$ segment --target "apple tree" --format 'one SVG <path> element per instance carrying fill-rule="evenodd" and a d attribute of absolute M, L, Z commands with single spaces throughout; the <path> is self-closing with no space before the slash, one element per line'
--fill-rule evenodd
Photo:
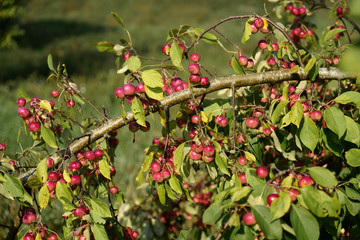
<path fill-rule="evenodd" d="M 48 80 L 57 84 L 50 99 L 29 96 L 23 91 L 19 90 L 18 114 L 24 121 L 24 133 L 33 137 L 33 145 L 17 153 L 7 153 L 5 143 L 1 144 L 0 193 L 2 197 L 19 202 L 18 214 L 9 228 L 8 239 L 145 239 L 355 239 L 360 237 L 359 213 L 360 209 L 360 133 L 359 114 L 360 100 L 356 41 L 359 37 L 360 28 L 349 15 L 350 10 L 360 14 L 345 1 L 296 1 L 268 0 L 265 15 L 252 14 L 227 17 L 205 29 L 184 25 L 169 31 L 162 48 L 163 58 L 157 59 L 140 55 L 135 47 L 135 43 L 120 16 L 112 13 L 127 37 L 116 43 L 98 42 L 98 51 L 115 53 L 117 73 L 124 77 L 124 83 L 112 90 L 119 107 L 118 117 L 110 118 L 107 109 L 101 110 L 80 92 L 75 81 L 68 75 L 64 64 L 54 65 L 51 55 L 47 58 L 51 73 Z M 114 152 L 120 136 L 150 131 L 150 124 L 145 117 L 149 115 L 156 119 L 162 130 L 145 151 L 146 155 L 135 181 L 148 195 L 142 199 L 135 201 L 128 200 L 114 182 L 116 156 Z M 219 47 L 230 61 L 225 65 L 233 71 L 233 75 L 220 77 L 205 64 L 208 52 Z M 59 203 L 63 209 L 63 225 L 61 233 L 48 228 L 42 217 L 43 210 Z M 231 22 L 237 23 L 240 39 L 232 39 L 220 27 Z M 319 27 L 311 19 L 320 12 L 328 14 L 327 26 Z M 94 110 L 92 114 L 81 110 L 87 104 Z M 254 48 L 249 51 L 243 51 L 255 41 Z"/>

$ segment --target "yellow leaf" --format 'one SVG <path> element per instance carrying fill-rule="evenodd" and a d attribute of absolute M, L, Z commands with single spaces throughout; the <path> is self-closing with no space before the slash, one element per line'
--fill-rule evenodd
<path fill-rule="evenodd" d="M 203 111 L 201 111 L 200 114 L 202 122 L 207 123 L 208 123 L 208 118 L 205 112 Z"/>
<path fill-rule="evenodd" d="M 50 101 L 45 100 L 41 100 L 40 102 L 40 106 L 41 108 L 46 110 L 51 113 L 52 112 L 51 105 L 49 102 Z"/>
<path fill-rule="evenodd" d="M 63 177 L 67 183 L 70 183 L 71 182 L 71 178 L 69 174 L 65 169 L 63 172 Z"/>
<path fill-rule="evenodd" d="M 268 24 L 269 25 L 267 20 L 264 18 L 260 18 L 262 19 L 264 23 L 263 28 L 268 28 Z"/>

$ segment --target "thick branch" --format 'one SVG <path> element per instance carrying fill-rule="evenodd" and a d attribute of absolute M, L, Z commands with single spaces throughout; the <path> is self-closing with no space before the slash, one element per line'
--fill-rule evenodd
<path fill-rule="evenodd" d="M 193 87 L 192 90 L 195 97 L 203 95 L 223 89 L 230 88 L 234 85 L 234 87 L 243 87 L 269 83 L 272 84 L 290 80 L 308 80 L 307 75 L 302 68 L 296 73 L 292 73 L 288 70 L 282 70 L 269 72 L 244 75 L 237 75 L 228 77 L 218 78 L 211 82 L 210 86 L 206 88 L 204 87 Z M 135 120 L 133 115 L 130 111 L 126 116 L 126 122 L 121 116 L 107 121 L 101 126 L 91 131 L 89 135 L 82 137 L 70 144 L 67 153 L 75 153 L 107 134 L 126 125 Z M 354 80 L 358 77 L 353 73 L 345 73 L 335 68 L 321 68 L 319 71 L 319 75 L 317 81 L 332 80 L 343 80 L 347 79 Z M 163 100 L 159 101 L 159 106 L 166 109 L 187 100 L 191 99 L 191 94 L 189 88 L 166 97 Z M 35 170 L 28 171 L 20 176 L 20 180 L 24 183 L 34 174 Z M 62 157 L 57 154 L 52 157 L 57 165 L 63 158 Z M 146 115 L 150 114 L 147 111 Z M 152 110 L 155 112 L 159 110 Z"/>

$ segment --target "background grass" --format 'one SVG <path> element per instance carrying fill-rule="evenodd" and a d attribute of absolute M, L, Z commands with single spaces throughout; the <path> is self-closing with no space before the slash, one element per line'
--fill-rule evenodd
<path fill-rule="evenodd" d="M 255 13 L 264 14 L 263 0 L 242 1 L 226 0 L 200 0 L 196 1 L 186 0 L 177 1 L 173 0 L 150 1 L 146 0 L 123 0 L 119 1 L 107 0 L 79 0 L 65 1 L 31 0 L 26 7 L 26 13 L 21 22 L 21 27 L 26 31 L 25 35 L 18 39 L 19 48 L 14 50 L 0 50 L 0 121 L 2 125 L 0 129 L 0 141 L 4 136 L 8 136 L 8 152 L 19 151 L 19 146 L 16 142 L 18 129 L 23 126 L 22 121 L 17 115 L 16 101 L 18 88 L 24 89 L 30 95 L 50 99 L 52 90 L 57 88 L 56 83 L 52 81 L 47 84 L 46 79 L 49 73 L 46 62 L 47 54 L 52 54 L 55 63 L 59 62 L 65 63 L 71 79 L 77 83 L 84 95 L 99 107 L 107 106 L 112 117 L 120 115 L 119 103 L 113 93 L 114 89 L 123 84 L 123 76 L 116 74 L 115 63 L 115 55 L 107 53 L 99 53 L 95 47 L 96 43 L 100 41 L 109 41 L 115 43 L 126 36 L 110 13 L 117 12 L 123 19 L 134 40 L 134 46 L 140 55 L 151 57 L 162 57 L 161 47 L 165 42 L 168 31 L 183 24 L 205 28 L 228 16 Z M 118 172 L 115 179 L 118 186 L 130 199 L 137 196 L 134 183 L 136 175 L 141 166 L 144 156 L 143 149 L 150 144 L 153 138 L 160 136 L 160 123 L 154 123 L 150 132 L 136 134 L 136 143 L 132 143 L 133 137 L 125 127 L 120 131 L 118 136 L 120 143 L 116 152 L 116 165 Z M 210 47 L 206 45 L 198 47 L 198 52 L 205 52 L 202 62 L 212 71 L 216 71 L 217 76 L 224 76 L 234 74 L 227 64 L 231 56 L 223 52 L 220 47 Z M 246 47 L 240 44 L 243 28 L 243 22 L 237 21 L 218 28 L 241 47 L 248 57 L 262 35 L 254 36 Z M 47 210 L 46 218 L 51 219 L 50 228 L 57 229 L 61 221 L 58 216 L 60 209 L 54 206 L 57 211 Z M 31 143 L 30 138 L 23 135 L 21 140 L 26 147 Z M 4 215 L 10 216 L 13 208 L 9 208 Z M 7 232 L 0 230 L 0 237 Z M 324 17 L 320 14 L 315 17 L 320 19 Z M 1 207 L 10 203 L 4 201 Z M 323 21 L 316 21 L 323 25 Z"/>

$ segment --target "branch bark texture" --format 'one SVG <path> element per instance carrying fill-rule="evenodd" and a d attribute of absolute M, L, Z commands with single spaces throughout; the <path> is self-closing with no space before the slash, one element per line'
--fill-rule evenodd
<path fill-rule="evenodd" d="M 297 73 L 292 73 L 288 70 L 284 70 L 244 75 L 236 75 L 227 77 L 217 78 L 213 81 L 211 83 L 209 87 L 193 87 L 192 91 L 195 97 L 217 91 L 223 89 L 230 88 L 234 85 L 236 87 L 242 87 L 263 84 L 273 84 L 285 81 L 292 80 L 304 81 L 309 79 L 308 78 L 307 74 L 302 67 Z M 120 128 L 134 121 L 134 116 L 130 111 L 125 118 L 121 117 L 118 117 L 108 120 L 101 126 L 91 131 L 88 135 L 79 138 L 70 144 L 66 154 L 75 153 L 107 134 Z M 316 81 L 335 80 L 356 80 L 358 74 L 342 72 L 335 68 L 320 68 L 318 78 Z M 185 89 L 185 90 L 178 92 L 164 98 L 163 100 L 159 101 L 159 108 L 167 109 L 184 101 L 191 99 L 191 93 L 189 89 Z M 35 170 L 31 170 L 20 175 L 20 180 L 24 183 L 31 177 L 33 177 Z M 59 164 L 63 159 L 58 153 L 51 157 L 54 159 L 55 164 Z M 149 111 L 144 114 L 148 115 Z M 152 112 L 158 111 L 157 109 Z"/>

